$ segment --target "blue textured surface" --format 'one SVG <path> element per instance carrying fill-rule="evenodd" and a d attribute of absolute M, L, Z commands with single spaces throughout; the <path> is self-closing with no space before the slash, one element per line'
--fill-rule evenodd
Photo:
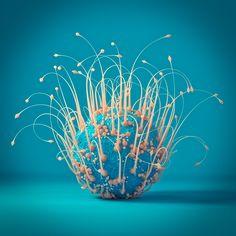
<path fill-rule="evenodd" d="M 130 137 L 124 137 L 127 142 L 127 146 L 124 150 L 122 147 L 120 151 L 121 163 L 121 177 L 125 177 L 125 193 L 122 193 L 122 183 L 117 185 L 111 185 L 108 183 L 110 179 L 114 179 L 118 178 L 119 172 L 119 156 L 117 151 L 114 151 L 115 144 L 117 140 L 117 136 L 101 136 L 101 141 L 103 152 L 108 159 L 103 164 L 104 169 L 108 172 L 108 176 L 103 176 L 97 171 L 100 169 L 100 165 L 99 161 L 93 162 L 95 158 L 99 159 L 99 155 L 97 145 L 94 144 L 98 142 L 98 138 L 93 136 L 95 129 L 94 125 L 89 121 L 87 121 L 87 131 L 90 142 L 95 145 L 96 149 L 92 153 L 90 160 L 81 156 L 84 160 L 87 167 L 91 169 L 94 177 L 95 177 L 95 181 L 89 184 L 93 189 L 97 188 L 98 193 L 103 192 L 108 192 L 119 198 L 124 198 L 130 195 L 131 196 L 137 191 L 137 187 L 143 183 L 143 178 L 138 174 L 146 174 L 150 167 L 149 163 L 157 163 L 158 157 L 153 162 L 154 155 L 150 156 L 150 153 L 146 151 L 138 157 L 141 161 L 138 162 L 137 167 L 136 174 L 131 174 L 130 171 L 134 166 L 134 159 L 129 157 L 130 150 L 129 145 L 134 143 L 135 136 L 137 127 L 136 122 L 139 124 L 141 119 L 131 112 L 127 112 L 127 120 L 132 122 L 133 126 L 126 126 L 120 125 L 120 134 L 130 133 Z M 85 155 L 90 152 L 87 141 L 85 131 L 82 132 L 78 131 L 77 138 L 80 150 L 86 150 Z M 101 114 L 96 116 L 96 120 L 97 126 L 103 122 L 110 132 L 112 129 L 112 119 L 105 117 Z M 148 142 L 152 141 L 155 148 L 158 146 L 157 137 L 157 129 L 153 126 L 150 131 Z M 146 180 L 152 181 L 152 177 L 157 171 L 154 167 Z M 137 145 L 144 140 L 146 136 L 144 135 L 137 138 Z M 114 121 L 114 125 L 117 129 L 118 125 L 118 121 L 117 117 Z M 119 120 L 121 125 L 125 119 L 122 115 Z M 77 156 L 78 154 L 75 149 L 75 157 L 80 163 L 80 158 Z M 146 130 L 148 123 L 144 120 L 143 126 Z M 120 137 L 121 141 L 122 137 Z"/>

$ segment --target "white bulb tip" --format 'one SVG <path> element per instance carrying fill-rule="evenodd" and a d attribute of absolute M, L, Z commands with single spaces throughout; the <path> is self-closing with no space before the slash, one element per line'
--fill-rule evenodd
<path fill-rule="evenodd" d="M 171 34 L 167 34 L 166 36 L 165 34 L 165 38 L 169 38 L 173 36 Z"/>
<path fill-rule="evenodd" d="M 75 35 L 78 37 L 82 35 L 78 32 L 75 33 Z"/>
<path fill-rule="evenodd" d="M 20 113 L 16 113 L 18 114 L 15 114 L 15 119 L 18 119 L 20 117 Z"/>
<path fill-rule="evenodd" d="M 199 162 L 197 162 L 193 165 L 196 166 L 200 166 L 201 163 Z"/>

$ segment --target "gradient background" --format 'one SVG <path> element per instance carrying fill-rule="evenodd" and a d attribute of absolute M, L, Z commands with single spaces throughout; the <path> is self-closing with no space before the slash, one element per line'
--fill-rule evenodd
<path fill-rule="evenodd" d="M 1 2 L 0 13 L 0 56 L 1 78 L 0 95 L 1 99 L 0 132 L 0 235 L 98 235 L 160 235 L 164 234 L 171 235 L 236 235 L 236 189 L 235 120 L 235 79 L 236 6 L 233 1 L 210 1 L 206 0 L 190 1 L 127 1 L 22 1 L 10 0 Z M 208 142 L 210 149 L 208 158 L 201 167 L 197 168 L 192 165 L 202 153 L 201 147 L 191 142 L 183 143 L 172 160 L 171 168 L 167 169 L 162 178 L 150 191 L 139 199 L 130 201 L 104 201 L 80 189 L 74 177 L 64 165 L 55 159 L 56 150 L 53 146 L 42 143 L 35 138 L 31 130 L 25 131 L 12 149 L 9 142 L 20 127 L 32 117 L 27 115 L 15 121 L 14 116 L 24 105 L 24 99 L 31 93 L 44 89 L 38 82 L 38 78 L 43 74 L 50 71 L 55 62 L 52 56 L 55 52 L 84 57 L 87 48 L 73 36 L 77 30 L 91 40 L 97 49 L 109 47 L 111 41 L 116 41 L 124 57 L 124 62 L 129 66 L 141 48 L 152 40 L 168 33 L 172 33 L 174 37 L 152 50 L 146 55 L 154 58 L 157 65 L 164 60 L 163 55 L 172 55 L 174 59 L 174 66 L 185 72 L 191 79 L 194 86 L 219 93 L 226 103 L 223 107 L 212 101 L 202 106 L 188 121 L 183 129 L 183 133 L 199 135 Z"/>

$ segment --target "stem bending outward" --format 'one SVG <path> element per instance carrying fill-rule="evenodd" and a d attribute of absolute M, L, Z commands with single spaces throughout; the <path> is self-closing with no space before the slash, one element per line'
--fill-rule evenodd
<path fill-rule="evenodd" d="M 159 41 L 171 38 L 170 34 L 153 41 L 141 50 L 129 71 L 122 63 L 122 57 L 116 43 L 112 41 L 111 45 L 115 50 L 114 54 L 106 55 L 104 48 L 97 51 L 87 39 L 79 33 L 75 35 L 80 38 L 92 49 L 92 55 L 80 61 L 70 56 L 59 54 L 54 54 L 54 58 L 66 58 L 75 64 L 70 73 L 64 65 L 55 65 L 52 72 L 47 73 L 39 79 L 40 82 L 49 83 L 55 86 L 55 93 L 37 92 L 24 99 L 27 106 L 15 115 L 16 120 L 32 109 L 36 115 L 33 122 L 20 129 L 11 142 L 12 147 L 14 145 L 18 136 L 27 128 L 32 127 L 37 138 L 50 144 L 56 144 L 58 148 L 57 160 L 64 160 L 75 175 L 82 189 L 88 188 L 92 193 L 98 193 L 104 198 L 131 198 L 136 197 L 149 189 L 153 183 L 158 181 L 175 149 L 178 144 L 186 139 L 192 138 L 196 140 L 204 147 L 205 153 L 203 159 L 195 163 L 197 167 L 205 160 L 208 147 L 202 139 L 192 135 L 178 136 L 182 126 L 188 117 L 202 104 L 212 98 L 223 104 L 217 93 L 213 94 L 203 90 L 194 89 L 186 75 L 173 67 L 173 60 L 171 56 L 166 57 L 167 68 L 159 69 L 146 60 L 140 59 L 146 50 Z M 185 99 L 192 93 L 201 93 L 204 97 L 187 112 L 185 112 Z M 47 129 L 51 135 L 49 139 L 42 136 L 42 132 L 38 133 L 38 128 Z M 148 83 L 145 87 L 141 84 L 148 79 Z M 47 101 L 37 103 L 36 98 Z"/>

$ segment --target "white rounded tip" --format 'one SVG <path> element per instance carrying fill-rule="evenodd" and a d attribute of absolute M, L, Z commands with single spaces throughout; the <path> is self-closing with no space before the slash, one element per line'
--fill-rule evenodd
<path fill-rule="evenodd" d="M 55 54 L 52 56 L 56 57 L 59 57 L 59 54 Z"/>
<path fill-rule="evenodd" d="M 53 67 L 56 71 L 57 67 L 55 64 Z"/>
<path fill-rule="evenodd" d="M 49 140 L 46 142 L 51 143 L 55 142 L 53 141 L 55 140 Z"/>
<path fill-rule="evenodd" d="M 57 87 L 55 87 L 55 91 L 58 91 L 59 88 Z"/>
<path fill-rule="evenodd" d="M 29 98 L 27 98 L 26 100 L 25 98 L 25 103 L 29 103 Z"/>
<path fill-rule="evenodd" d="M 75 35 L 78 37 L 82 35 L 78 32 L 75 33 Z"/>
<path fill-rule="evenodd" d="M 82 72 L 77 70 L 72 70 L 72 73 L 75 74 L 80 74 L 81 76 Z"/>
<path fill-rule="evenodd" d="M 14 146 L 15 142 L 15 140 L 12 140 L 11 142 L 11 146 Z"/>
<path fill-rule="evenodd" d="M 113 42 L 111 42 L 111 46 L 115 46 L 115 43 Z"/>
<path fill-rule="evenodd" d="M 219 103 L 223 105 L 224 103 L 224 101 L 220 99 L 219 98 Z"/>
<path fill-rule="evenodd" d="M 172 62 L 172 57 L 170 56 L 168 56 L 168 61 L 171 62 Z"/>
<path fill-rule="evenodd" d="M 80 67 L 82 63 L 80 61 L 77 65 L 77 67 Z"/>
<path fill-rule="evenodd" d="M 57 159 L 60 161 L 64 160 L 63 159 L 60 155 Z"/>
<path fill-rule="evenodd" d="M 44 80 L 44 78 L 42 76 L 40 79 L 39 77 L 39 82 L 43 82 Z"/>
<path fill-rule="evenodd" d="M 194 90 L 192 86 L 189 86 L 187 89 L 187 91 L 188 93 L 193 92 L 194 92 Z"/>
<path fill-rule="evenodd" d="M 58 66 L 57 69 L 60 70 L 63 68 L 60 66 Z"/>
<path fill-rule="evenodd" d="M 167 34 L 166 36 L 165 34 L 165 38 L 169 38 L 173 36 L 171 34 Z"/>
<path fill-rule="evenodd" d="M 142 60 L 142 63 L 145 64 L 148 62 L 146 60 Z"/>
<path fill-rule="evenodd" d="M 224 103 L 224 101 L 223 100 L 219 98 L 219 94 L 217 93 L 213 94 L 213 95 L 219 102 L 219 103 L 223 105 Z"/>
<path fill-rule="evenodd" d="M 105 51 L 106 50 L 102 49 L 101 48 L 100 53 L 104 53 Z"/>
<path fill-rule="evenodd" d="M 15 119 L 18 119 L 20 117 L 20 113 L 16 113 L 18 114 L 15 114 Z"/>
<path fill-rule="evenodd" d="M 197 162 L 193 165 L 196 166 L 200 166 L 201 162 Z"/>
<path fill-rule="evenodd" d="M 52 93 L 50 96 L 50 100 L 53 100 L 54 99 L 54 95 Z"/>

